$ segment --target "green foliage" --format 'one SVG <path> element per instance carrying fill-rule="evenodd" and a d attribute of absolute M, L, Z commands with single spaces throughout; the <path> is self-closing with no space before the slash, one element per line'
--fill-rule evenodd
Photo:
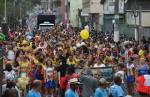
<path fill-rule="evenodd" d="M 35 5 L 40 4 L 41 0 L 11 0 L 7 0 L 7 18 L 9 23 L 12 23 L 20 18 L 22 18 L 26 16 L 27 11 L 30 11 Z M 0 22 L 1 22 L 4 15 L 4 10 L 5 0 L 0 0 Z M 13 2 L 15 1 L 15 3 Z"/>
<path fill-rule="evenodd" d="M 3 12 L 4 8 L 4 1 L 2 0 L 0 0 L 0 13 Z"/>
<path fill-rule="evenodd" d="M 0 33 L 0 42 L 3 41 L 7 40 L 6 39 L 6 36 L 4 34 Z"/>

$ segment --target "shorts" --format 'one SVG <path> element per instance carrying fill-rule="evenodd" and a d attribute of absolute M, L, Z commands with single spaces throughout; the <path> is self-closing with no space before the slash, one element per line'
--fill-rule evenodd
<path fill-rule="evenodd" d="M 45 83 L 45 88 L 50 89 L 56 88 L 56 84 L 54 80 L 50 80 Z"/>

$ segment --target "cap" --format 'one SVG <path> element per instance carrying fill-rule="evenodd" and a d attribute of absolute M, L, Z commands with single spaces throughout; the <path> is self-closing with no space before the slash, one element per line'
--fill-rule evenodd
<path fill-rule="evenodd" d="M 98 81 L 102 84 L 107 84 L 108 83 L 105 78 L 102 78 Z"/>
<path fill-rule="evenodd" d="M 69 83 L 72 84 L 81 84 L 78 80 L 77 78 L 73 78 L 69 80 Z"/>

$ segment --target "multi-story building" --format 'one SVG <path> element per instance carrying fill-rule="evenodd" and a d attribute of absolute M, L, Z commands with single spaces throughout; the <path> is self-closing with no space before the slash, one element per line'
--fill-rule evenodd
<path fill-rule="evenodd" d="M 50 6 L 51 2 L 50 1 L 52 0 L 41 0 L 41 5 L 42 9 L 46 10 L 50 9 L 50 8 L 51 4 Z"/>
<path fill-rule="evenodd" d="M 101 30 L 103 21 L 103 5 L 100 4 L 100 0 L 83 0 L 82 5 L 83 6 L 82 11 L 84 13 L 89 14 L 89 16 L 88 21 L 89 19 L 88 23 L 90 26 L 90 28 L 94 27 L 95 30 Z"/>
<path fill-rule="evenodd" d="M 51 9 L 53 10 L 53 14 L 57 15 L 56 16 L 56 23 L 59 23 L 61 20 L 61 12 L 60 14 L 61 10 L 61 1 L 59 0 L 50 0 L 52 1 L 52 5 Z"/>
<path fill-rule="evenodd" d="M 103 5 L 103 17 L 104 15 L 103 20 L 103 31 L 108 32 L 112 32 L 114 29 L 114 23 L 115 19 L 118 19 L 119 20 L 118 24 L 119 28 L 118 26 L 119 29 L 117 29 L 121 32 L 125 31 L 124 30 L 125 18 L 125 12 L 124 7 L 125 9 L 124 3 L 125 5 L 125 0 L 118 0 L 118 4 L 117 8 L 118 6 L 117 10 L 118 8 L 117 14 L 119 15 L 116 15 L 116 10 L 115 12 L 116 7 L 115 9 L 116 5 L 115 0 L 101 0 L 101 2 Z"/>
<path fill-rule="evenodd" d="M 42 13 L 47 14 L 52 14 L 56 16 L 56 23 L 63 22 L 63 24 L 66 20 L 66 2 L 65 4 L 66 0 L 41 0 L 41 5 L 44 12 Z"/>
<path fill-rule="evenodd" d="M 79 10 L 83 9 L 82 8 L 82 0 L 68 0 L 67 7 L 67 18 L 69 19 L 71 27 L 72 26 L 73 27 L 77 27 L 81 26 L 81 22 L 79 12 Z"/>
<path fill-rule="evenodd" d="M 118 18 L 118 29 L 120 33 L 124 33 L 127 35 L 125 36 L 131 37 L 135 36 L 136 29 L 138 33 L 139 32 L 140 35 L 137 36 L 141 36 L 149 36 L 150 30 L 150 22 L 148 21 L 150 16 L 150 0 L 118 0 L 117 6 L 115 2 L 117 0 L 101 0 L 101 2 L 103 5 L 104 12 L 103 25 L 103 29 L 104 31 L 108 31 L 110 32 L 114 30 L 114 25 L 113 21 L 117 18 Z M 118 9 L 118 14 L 116 17 L 116 6 Z M 141 7 L 141 11 L 140 9 Z M 137 37 L 139 38 L 141 37 Z"/>
<path fill-rule="evenodd" d="M 128 32 L 128 33 L 132 33 L 132 35 L 136 34 L 132 32 L 136 31 L 135 30 L 135 26 L 137 30 L 137 31 L 139 35 L 138 35 L 139 37 L 137 38 L 141 39 L 143 35 L 144 36 L 148 38 L 149 36 L 150 38 L 150 23 L 149 19 L 150 15 L 150 0 L 128 0 L 127 4 L 126 15 L 126 22 L 129 27 Z"/>

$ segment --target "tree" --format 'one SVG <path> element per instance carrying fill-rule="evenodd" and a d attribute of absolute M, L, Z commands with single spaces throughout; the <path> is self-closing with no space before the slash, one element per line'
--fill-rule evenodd
<path fill-rule="evenodd" d="M 19 19 L 23 19 L 26 15 L 28 10 L 29 12 L 35 5 L 40 4 L 41 0 L 7 0 L 7 20 L 9 21 L 7 21 L 9 25 L 12 25 L 16 23 L 16 21 L 17 23 Z M 0 0 L 0 23 L 1 23 L 4 16 L 4 10 L 5 0 Z"/>

